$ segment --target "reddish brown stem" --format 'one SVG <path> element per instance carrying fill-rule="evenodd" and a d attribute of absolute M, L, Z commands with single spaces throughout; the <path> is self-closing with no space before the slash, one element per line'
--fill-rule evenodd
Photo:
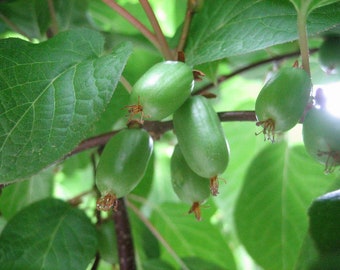
<path fill-rule="evenodd" d="M 177 46 L 177 51 L 184 51 L 185 46 L 189 31 L 193 13 L 192 9 L 188 0 L 187 8 L 183 25 L 182 32 L 180 37 L 179 42 Z"/>
<path fill-rule="evenodd" d="M 110 138 L 120 131 L 118 130 L 111 132 L 94 137 L 87 139 L 82 142 L 73 150 L 62 159 L 65 159 L 78 153 L 92 148 L 102 146 L 106 144 Z M 158 121 L 145 121 L 143 127 L 151 134 L 154 139 L 158 139 L 166 132 L 173 129 L 172 121 L 166 121 L 162 122 Z M 218 115 L 222 122 L 239 121 L 256 121 L 255 111 L 231 111 L 229 112 L 219 112 Z"/>
<path fill-rule="evenodd" d="M 118 252 L 119 258 L 120 270 L 135 270 L 136 268 L 134 249 L 133 241 L 130 226 L 127 210 L 124 199 L 122 197 L 118 202 L 117 211 L 113 213 L 113 218 L 115 225 L 115 229 L 117 238 L 117 242 Z"/>
<path fill-rule="evenodd" d="M 139 1 L 143 8 L 154 30 L 154 32 L 160 46 L 160 49 L 164 57 L 168 60 L 172 60 L 173 56 L 167 42 L 162 30 L 161 29 L 157 19 L 150 5 L 148 0 L 139 0 Z"/>
<path fill-rule="evenodd" d="M 162 51 L 162 49 L 156 36 L 143 24 L 135 17 L 113 0 L 102 0 L 104 3 L 113 9 L 117 12 L 128 21 L 142 33 L 155 47 L 161 51 Z"/>
<path fill-rule="evenodd" d="M 287 58 L 295 57 L 299 56 L 300 52 L 301 51 L 296 51 L 298 52 L 293 52 L 285 54 L 262 60 L 259 61 L 238 69 L 230 73 L 225 75 L 221 75 L 217 80 L 217 82 L 215 83 L 210 83 L 206 85 L 197 91 L 196 90 L 195 94 L 199 94 L 208 90 L 216 86 L 216 83 L 218 84 L 219 84 L 235 76 L 259 66 L 273 62 L 280 61 Z M 318 51 L 318 47 L 310 50 L 310 54 L 314 53 Z"/>

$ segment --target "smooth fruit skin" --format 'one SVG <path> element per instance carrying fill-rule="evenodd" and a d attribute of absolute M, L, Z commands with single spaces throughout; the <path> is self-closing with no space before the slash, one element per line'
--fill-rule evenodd
<path fill-rule="evenodd" d="M 152 67 L 137 81 L 132 90 L 130 102 L 131 106 L 135 105 L 139 102 L 143 109 L 143 116 L 149 120 L 161 120 L 170 115 L 181 106 L 190 95 L 194 85 L 193 74 L 192 70 L 186 63 L 175 61 L 167 61 L 156 64 Z"/>
<path fill-rule="evenodd" d="M 207 99 L 201 96 L 192 96 L 174 113 L 173 120 L 174 130 L 176 134 L 181 150 L 186 161 L 192 170 L 197 174 L 203 177 L 211 179 L 224 172 L 227 167 L 229 159 L 229 147 L 222 128 L 219 118 Z"/>
<path fill-rule="evenodd" d="M 320 47 L 319 54 L 319 60 L 322 68 L 326 73 L 330 74 L 334 74 L 339 73 L 340 67 L 340 36 L 329 36 L 331 37 L 326 37 L 326 38 Z"/>
<path fill-rule="evenodd" d="M 330 113 L 325 109 L 321 108 L 313 108 L 308 111 L 305 117 L 303 124 L 303 139 L 305 147 L 308 153 L 316 160 L 325 165 L 325 174 L 333 171 L 334 167 L 340 164 L 340 118 L 335 116 Z"/>
<path fill-rule="evenodd" d="M 315 242 L 317 248 L 321 254 L 336 254 L 340 255 L 340 189 L 321 196 L 314 200 L 308 211 L 309 217 L 309 231 L 311 236 Z"/>
<path fill-rule="evenodd" d="M 192 205 L 191 210 L 190 208 L 189 213 L 194 212 L 197 219 L 199 220 L 201 219 L 199 206 L 205 202 L 210 196 L 209 179 L 200 176 L 195 173 L 188 165 L 184 158 L 179 145 L 176 145 L 173 153 L 171 159 L 170 168 L 171 166 L 171 177 L 172 185 L 173 189 L 181 201 Z"/>
<path fill-rule="evenodd" d="M 311 86 L 312 86 L 310 77 L 303 69 L 291 67 L 287 67 L 281 69 L 270 78 L 265 84 L 258 95 L 255 106 L 255 111 L 258 121 L 257 125 L 261 125 L 264 129 L 263 131 L 264 135 L 268 135 L 268 139 L 272 140 L 275 133 L 287 131 L 296 125 L 303 114 L 305 108 L 310 98 Z"/>
<path fill-rule="evenodd" d="M 102 195 L 101 201 L 103 205 L 99 205 L 100 210 L 106 210 L 105 204 L 115 203 L 115 200 L 124 196 L 131 192 L 138 184 L 144 175 L 153 149 L 153 141 L 149 134 L 144 129 L 134 128 L 124 129 L 110 139 L 106 145 L 101 155 L 96 171 L 96 184 Z M 107 208 L 111 208 L 109 205 Z"/>

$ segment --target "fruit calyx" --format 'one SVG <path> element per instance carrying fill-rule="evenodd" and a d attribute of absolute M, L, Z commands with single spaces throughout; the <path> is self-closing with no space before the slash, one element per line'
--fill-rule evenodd
<path fill-rule="evenodd" d="M 210 189 L 211 193 L 213 196 L 217 196 L 219 193 L 219 186 L 218 177 L 216 176 L 212 177 L 210 179 Z"/>
<path fill-rule="evenodd" d="M 198 202 L 194 202 L 191 207 L 188 213 L 190 213 L 188 214 L 194 213 L 195 217 L 198 221 L 201 221 L 202 220 L 201 216 L 200 203 Z"/>
<path fill-rule="evenodd" d="M 272 119 L 270 118 L 264 121 L 260 121 L 256 122 L 256 126 L 262 126 L 263 129 L 259 132 L 255 133 L 255 135 L 258 135 L 262 133 L 264 134 L 264 140 L 270 140 L 272 143 L 275 142 L 275 121 Z"/>
<path fill-rule="evenodd" d="M 329 174 L 332 173 L 337 166 L 340 165 L 340 152 L 338 151 L 323 151 L 319 150 L 317 154 L 319 156 L 327 156 L 327 159 L 325 163 L 325 167 L 324 172 L 325 174 Z"/>
<path fill-rule="evenodd" d="M 108 193 L 103 196 L 102 196 L 97 200 L 96 205 L 97 210 L 102 211 L 109 211 L 112 207 L 114 211 L 117 211 L 118 203 L 118 201 L 117 196 L 111 193 Z"/>
<path fill-rule="evenodd" d="M 144 114 L 143 107 L 140 102 L 140 98 L 138 95 L 138 100 L 137 104 L 130 105 L 126 105 L 123 109 L 127 109 L 129 114 L 128 117 L 129 115 L 128 122 L 128 126 L 130 122 L 137 121 L 141 124 L 139 125 L 143 125 L 144 121 L 145 118 L 149 118 L 150 116 Z M 135 119 L 133 118 L 137 115 L 140 114 L 140 118 L 139 119 Z"/>

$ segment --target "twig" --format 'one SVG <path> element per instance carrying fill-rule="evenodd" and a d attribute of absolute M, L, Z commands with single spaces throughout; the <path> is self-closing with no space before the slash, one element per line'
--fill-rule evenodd
<path fill-rule="evenodd" d="M 181 269 L 185 270 L 189 270 L 189 269 L 169 244 L 163 237 L 159 232 L 153 225 L 140 211 L 136 206 L 127 200 L 126 203 L 127 205 L 138 217 L 150 231 L 155 237 L 165 248 L 169 253 L 181 267 Z"/>
<path fill-rule="evenodd" d="M 163 51 L 155 35 L 143 24 L 125 9 L 118 4 L 113 0 L 102 0 L 103 2 L 114 10 L 118 13 L 128 21 L 142 33 L 159 51 Z"/>
<path fill-rule="evenodd" d="M 125 204 L 124 198 L 118 199 L 118 204 L 117 211 L 113 213 L 113 217 L 117 239 L 117 243 L 118 251 L 119 258 L 120 270 L 135 270 L 136 268 L 134 249 L 132 236 L 127 210 Z"/>
<path fill-rule="evenodd" d="M 95 258 L 94 262 L 91 268 L 91 270 L 97 270 L 99 266 L 100 260 L 100 256 L 99 252 L 97 252 Z"/>
<path fill-rule="evenodd" d="M 188 33 L 189 31 L 192 18 L 192 16 L 194 13 L 192 10 L 190 2 L 190 0 L 188 0 L 187 8 L 184 21 L 182 30 L 178 45 L 176 50 L 177 52 L 184 51 L 184 49 L 187 39 Z"/>
<path fill-rule="evenodd" d="M 81 142 L 80 145 L 73 150 L 64 157 L 64 159 L 74 155 L 80 152 L 96 147 L 105 145 L 110 138 L 118 132 L 119 132 L 119 130 L 115 130 L 115 131 L 110 132 L 100 135 L 87 139 Z"/>
<path fill-rule="evenodd" d="M 218 115 L 220 119 L 222 122 L 239 121 L 257 121 L 255 113 L 255 111 L 230 111 L 228 112 L 219 112 Z"/>
<path fill-rule="evenodd" d="M 154 30 L 157 39 L 161 49 L 161 51 L 164 57 L 168 60 L 172 60 L 173 56 L 167 42 L 162 30 L 161 29 L 157 19 L 148 1 L 149 0 L 139 0 L 139 1 L 143 8 Z"/>
<path fill-rule="evenodd" d="M 219 84 L 235 76 L 252 69 L 259 66 L 269 63 L 284 60 L 282 59 L 288 58 L 295 57 L 300 55 L 300 51 L 296 51 L 298 52 L 293 52 L 281 55 L 276 56 L 268 59 L 261 60 L 259 61 L 246 66 L 238 69 L 228 74 L 220 76 L 217 80 L 217 84 Z M 210 83 L 195 92 L 195 94 L 199 94 L 208 90 L 216 86 L 216 83 Z M 310 54 L 317 52 L 320 49 L 316 48 L 315 48 L 310 50 Z"/>
<path fill-rule="evenodd" d="M 73 150 L 62 159 L 64 159 L 86 150 L 96 147 L 103 146 L 107 143 L 110 138 L 121 130 L 116 130 L 111 132 L 107 133 L 87 139 L 83 141 Z M 156 139 L 160 138 L 164 133 L 172 129 L 173 129 L 173 125 L 172 121 L 163 121 L 165 122 L 157 121 L 145 121 L 143 128 L 145 129 Z M 222 122 L 235 121 L 256 121 L 255 112 L 253 111 L 230 111 L 226 112 L 218 112 L 219 117 Z"/>
<path fill-rule="evenodd" d="M 53 36 L 57 34 L 59 31 L 59 29 L 57 21 L 56 14 L 54 6 L 53 0 L 48 0 L 48 5 L 49 11 L 51 18 L 51 31 Z"/>
<path fill-rule="evenodd" d="M 307 21 L 307 10 L 302 9 L 304 10 L 298 10 L 297 15 L 297 23 L 299 39 L 299 43 L 301 56 L 302 64 L 303 69 L 310 75 L 309 53 L 308 39 L 307 30 L 306 19 Z"/>
<path fill-rule="evenodd" d="M 32 41 L 31 37 L 26 33 L 19 28 L 16 24 L 11 21 L 11 20 L 1 13 L 0 14 L 0 19 L 2 19 L 9 28 L 25 37 L 29 40 Z"/>

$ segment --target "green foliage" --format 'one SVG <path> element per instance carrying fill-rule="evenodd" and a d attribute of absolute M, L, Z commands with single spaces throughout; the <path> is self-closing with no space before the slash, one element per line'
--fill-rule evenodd
<path fill-rule="evenodd" d="M 90 221 L 82 211 L 74 208 L 65 202 L 58 200 L 49 198 L 30 205 L 19 212 L 10 220 L 0 236 L 0 265 L 4 269 L 85 269 L 92 259 L 96 251 L 97 241 L 95 230 Z"/>
<path fill-rule="evenodd" d="M 243 54 L 258 50 L 267 48 L 276 44 L 280 44 L 295 40 L 297 39 L 296 18 L 296 13 L 293 6 L 287 0 L 263 1 L 251 1 L 245 0 L 229 2 L 228 0 L 215 0 L 213 5 L 205 2 L 203 10 L 194 17 L 187 45 L 186 55 L 188 63 L 193 64 L 198 64 L 220 59 L 231 56 Z M 331 6 L 326 6 L 317 10 L 311 14 L 307 23 L 308 27 L 308 31 L 310 35 L 316 34 L 324 29 L 326 25 L 338 24 L 340 17 L 340 5 L 338 3 Z M 330 16 L 324 16 L 325 13 Z"/>
<path fill-rule="evenodd" d="M 338 254 L 320 254 L 309 234 L 308 209 L 316 197 L 339 188 L 339 171 L 332 167 L 338 165 L 339 151 L 332 152 L 333 161 L 329 175 L 324 175 L 324 167 L 309 156 L 303 145 L 302 124 L 275 138 L 275 143 L 265 142 L 255 121 L 255 102 L 266 77 L 273 71 L 288 66 L 301 59 L 305 71 L 308 62 L 313 85 L 340 80 L 339 73 L 327 74 L 321 70 L 317 50 L 327 35 L 340 35 L 340 1 L 329 0 L 198 1 L 200 7 L 185 11 L 196 4 L 196 0 L 185 1 L 89 0 L 9 0 L 0 3 L 0 268 L 8 270 L 35 269 L 110 269 L 119 267 L 122 245 L 115 242 L 132 234 L 134 242 L 129 251 L 134 250 L 137 269 L 216 270 L 294 270 L 330 269 L 339 262 Z M 178 60 L 177 50 L 183 51 L 190 75 L 194 72 L 194 95 L 201 94 L 209 99 L 209 112 L 228 141 L 230 150 L 229 161 L 218 164 L 205 159 L 211 151 L 199 156 L 195 150 L 203 145 L 209 145 L 218 134 L 209 129 L 206 120 L 201 122 L 200 131 L 190 135 L 197 120 L 188 123 L 187 113 L 176 120 L 183 124 L 174 130 L 171 116 L 159 122 L 144 118 L 144 129 L 154 138 L 154 149 L 140 185 L 124 198 L 132 231 L 119 224 L 121 211 L 112 218 L 112 212 L 101 213 L 96 210 L 96 201 L 101 196 L 95 184 L 100 156 L 106 156 L 106 171 L 110 171 L 117 162 L 117 150 L 138 150 L 137 141 L 122 145 L 116 144 L 108 150 L 103 146 L 121 129 L 125 128 L 133 109 L 130 105 L 130 94 L 134 84 L 154 65 L 165 60 Z M 201 222 L 188 215 L 189 205 L 179 201 L 171 184 L 170 159 L 182 131 L 186 134 L 185 144 L 194 157 L 203 161 L 198 167 L 208 170 L 217 165 L 224 168 L 219 171 L 219 194 L 201 205 Z M 123 166 L 124 183 L 131 183 L 131 177 L 141 165 L 141 152 L 133 154 L 136 159 Z M 310 126 L 327 132 L 333 144 L 338 144 L 337 136 L 326 120 L 310 121 Z M 166 73 L 161 83 L 168 87 L 168 91 L 177 91 L 178 81 L 174 79 L 175 70 Z M 339 224 L 331 224 L 323 234 L 338 244 Z M 309 143 L 317 157 L 318 149 L 312 139 Z M 198 117 L 208 111 L 203 107 L 195 111 Z M 206 74 L 199 82 L 198 70 Z M 324 105 L 315 97 L 313 105 Z M 318 218 L 329 211 L 318 211 Z M 293 113 L 281 105 L 287 115 Z M 216 152 L 223 152 L 223 147 L 217 147 Z M 291 83 L 288 78 L 279 84 Z M 167 99 L 160 105 L 169 106 Z M 193 135 L 203 136 L 198 140 Z"/>
<path fill-rule="evenodd" d="M 330 186 L 329 180 L 322 173 L 319 166 L 308 158 L 302 146 L 290 147 L 284 142 L 267 146 L 256 156 L 248 169 L 244 184 L 237 202 L 235 213 L 236 226 L 240 239 L 254 259 L 265 269 L 292 269 L 297 259 L 307 227 L 307 218 L 306 213 L 311 200 L 322 193 Z M 300 170 L 300 168 L 308 168 L 308 170 Z M 289 248 L 285 248 L 288 242 Z M 261 252 L 266 249 L 266 253 Z"/>
<path fill-rule="evenodd" d="M 86 29 L 64 32 L 49 41 L 38 44 L 33 44 L 17 39 L 7 39 L 1 40 L 0 49 L 0 57 L 2 65 L 1 74 L 1 86 L 0 99 L 7 102 L 1 104 L 1 119 L 0 142 L 1 159 L 0 172 L 2 176 L 0 182 L 4 183 L 32 175 L 62 157 L 74 148 L 86 135 L 93 122 L 97 120 L 110 100 L 113 92 L 127 59 L 130 49 L 129 45 L 123 45 L 110 55 L 102 55 L 104 40 L 98 33 Z M 14 163 L 20 170 L 13 168 Z"/>

